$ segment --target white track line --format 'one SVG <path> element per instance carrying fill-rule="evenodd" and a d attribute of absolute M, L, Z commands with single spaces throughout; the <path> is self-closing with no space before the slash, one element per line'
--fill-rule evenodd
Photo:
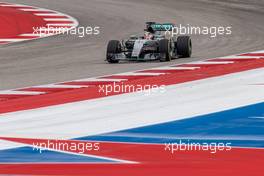
<path fill-rule="evenodd" d="M 264 53 L 264 50 L 259 50 L 261 51 L 250 52 L 251 54 L 254 53 Z"/>
<path fill-rule="evenodd" d="M 71 20 L 67 18 L 44 18 L 45 21 L 67 21 L 71 22 Z"/>
<path fill-rule="evenodd" d="M 31 6 L 18 4 L 4 4 L 0 5 L 0 6 L 7 7 L 33 7 Z"/>
<path fill-rule="evenodd" d="M 66 27 L 70 26 L 74 26 L 74 23 L 59 23 L 57 24 L 53 23 L 55 24 L 50 23 L 46 25 L 49 26 L 68 26 Z"/>
<path fill-rule="evenodd" d="M 260 59 L 264 57 L 259 56 L 244 56 L 230 55 L 232 56 L 228 56 L 217 58 L 215 59 Z M 250 53 L 253 54 L 255 53 Z"/>
<path fill-rule="evenodd" d="M 18 42 L 27 40 L 29 39 L 17 39 L 11 38 L 1 39 L 0 37 L 0 42 Z"/>
<path fill-rule="evenodd" d="M 46 36 L 50 36 L 54 34 L 48 34 L 42 33 L 36 34 L 38 33 L 28 33 L 26 34 L 21 34 L 18 36 L 31 37 L 37 37 Z"/>
<path fill-rule="evenodd" d="M 225 64 L 231 64 L 235 62 L 232 61 L 200 61 L 196 62 L 188 63 L 190 64 L 197 64 L 206 65 L 210 65 Z"/>
<path fill-rule="evenodd" d="M 52 10 L 41 8 L 34 8 L 30 9 L 26 8 L 19 8 L 19 10 L 31 12 L 36 12 L 43 11 L 47 12 L 46 11 L 50 12 L 54 12 Z"/>
<path fill-rule="evenodd" d="M 39 16 L 67 16 L 65 14 L 59 13 L 34 13 L 34 15 Z"/>
<path fill-rule="evenodd" d="M 200 69 L 200 67 L 179 67 L 181 66 L 177 67 L 173 67 L 169 66 L 170 67 L 161 67 L 149 69 L 146 70 L 191 70 Z"/>
<path fill-rule="evenodd" d="M 71 88 L 76 89 L 81 88 L 85 88 L 90 86 L 80 85 L 63 85 L 53 84 L 49 84 L 47 85 L 34 86 L 31 88 L 66 88 L 64 89 Z"/>
<path fill-rule="evenodd" d="M 53 32 L 56 33 L 60 32 L 64 32 L 68 31 L 69 28 L 60 27 L 58 28 L 45 28 L 37 29 L 36 31 L 44 33 L 42 32 L 48 32 L 49 33 Z"/>
<path fill-rule="evenodd" d="M 112 76 L 157 76 L 164 75 L 167 73 L 154 73 L 140 72 L 128 72 L 124 73 L 115 74 Z"/>
<path fill-rule="evenodd" d="M 45 94 L 45 92 L 41 92 L 31 91 L 19 91 L 13 90 L 10 90 L 6 91 L 0 91 L 0 95 L 38 95 Z"/>
<path fill-rule="evenodd" d="M 113 79 L 115 78 L 110 79 L 106 78 L 108 79 L 104 78 L 88 78 L 86 79 L 81 79 L 72 81 L 75 82 L 118 82 L 127 81 L 127 79 Z"/>

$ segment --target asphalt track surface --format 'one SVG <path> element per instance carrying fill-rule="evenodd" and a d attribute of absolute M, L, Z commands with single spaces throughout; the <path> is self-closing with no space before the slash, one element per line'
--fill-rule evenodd
<path fill-rule="evenodd" d="M 83 38 L 61 35 L 38 40 L 25 42 L 2 46 L 0 48 L 0 90 L 57 82 L 103 75 L 173 64 L 193 61 L 251 51 L 263 49 L 264 41 L 264 23 L 263 19 L 264 13 L 264 1 L 260 0 L 247 1 L 243 0 L 213 1 L 215 0 L 188 0 L 184 1 L 178 0 L 99 0 L 47 0 L 43 1 L 29 0 L 4 0 L 8 2 L 37 6 L 42 8 L 46 8 L 66 13 L 76 18 L 80 22 L 80 26 L 101 26 L 101 34 L 98 36 L 90 36 Z M 104 61 L 107 42 L 111 39 L 120 39 L 136 33 L 143 33 L 144 21 L 172 22 L 184 24 L 190 24 L 194 26 L 232 26 L 232 35 L 213 38 L 208 36 L 196 35 L 192 36 L 193 42 L 193 57 L 188 59 L 179 59 L 169 63 L 152 62 L 150 63 L 134 63 L 108 64 Z"/>

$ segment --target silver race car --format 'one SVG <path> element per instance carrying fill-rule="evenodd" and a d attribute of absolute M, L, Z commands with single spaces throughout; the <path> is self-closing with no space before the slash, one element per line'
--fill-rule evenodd
<path fill-rule="evenodd" d="M 138 36 L 134 35 L 129 37 L 130 38 L 122 41 L 116 40 L 110 40 L 108 44 L 107 49 L 106 60 L 110 63 L 117 63 L 121 60 L 136 61 L 148 61 L 152 60 L 169 61 L 175 58 L 184 58 L 191 57 L 192 51 L 192 44 L 190 36 L 180 36 L 176 37 L 172 35 L 171 36 L 174 25 L 170 23 L 161 24 L 154 22 L 147 22 L 146 25 L 144 36 Z"/>

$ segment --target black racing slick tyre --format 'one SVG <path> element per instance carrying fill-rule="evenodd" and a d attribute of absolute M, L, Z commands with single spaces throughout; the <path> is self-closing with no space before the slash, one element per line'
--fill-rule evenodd
<path fill-rule="evenodd" d="M 117 63 L 120 61 L 115 58 L 115 56 L 116 54 L 121 53 L 121 45 L 120 41 L 116 40 L 110 40 L 108 43 L 107 47 L 107 51 L 106 58 L 109 63 Z"/>
<path fill-rule="evenodd" d="M 160 61 L 171 61 L 172 56 L 171 55 L 171 49 L 170 44 L 168 39 L 163 39 L 159 41 L 159 52 L 161 55 Z"/>
<path fill-rule="evenodd" d="M 191 57 L 192 51 L 192 44 L 190 36 L 179 36 L 177 39 L 177 54 L 181 57 L 186 58 Z"/>

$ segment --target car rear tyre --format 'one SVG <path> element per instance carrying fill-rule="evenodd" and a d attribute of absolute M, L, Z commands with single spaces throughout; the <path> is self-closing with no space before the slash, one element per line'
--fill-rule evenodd
<path fill-rule="evenodd" d="M 117 63 L 120 61 L 115 58 L 116 54 L 122 53 L 121 52 L 121 45 L 120 41 L 116 40 L 110 40 L 107 46 L 107 53 L 106 57 L 108 62 L 111 63 Z"/>
<path fill-rule="evenodd" d="M 171 56 L 172 58 L 171 53 L 171 49 L 170 44 L 168 39 L 163 39 L 159 41 L 159 51 L 161 55 L 161 57 L 160 61 L 171 61 Z"/>
<path fill-rule="evenodd" d="M 184 58 L 191 57 L 192 51 L 192 44 L 190 36 L 179 36 L 177 39 L 177 53 L 179 56 Z"/>

